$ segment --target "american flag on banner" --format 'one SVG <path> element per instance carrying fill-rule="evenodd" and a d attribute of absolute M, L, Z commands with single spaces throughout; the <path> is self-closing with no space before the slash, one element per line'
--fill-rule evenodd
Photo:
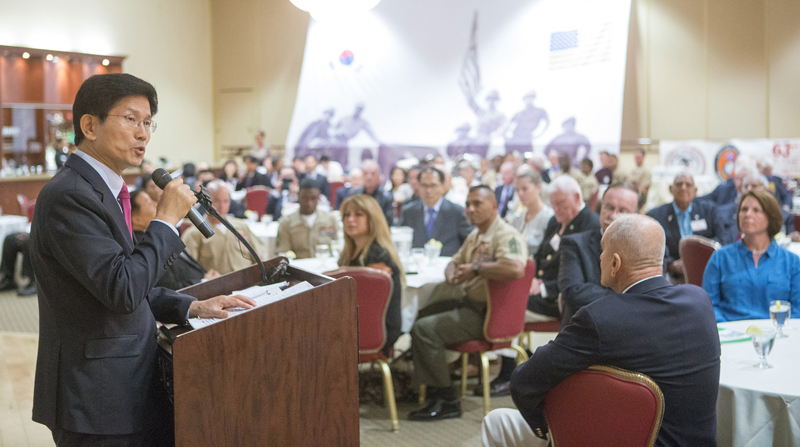
<path fill-rule="evenodd" d="M 601 25 L 551 33 L 550 37 L 549 60 L 550 71 L 610 61 L 611 56 L 612 31 L 610 22 Z"/>
<path fill-rule="evenodd" d="M 480 70 L 478 63 L 477 52 L 477 29 L 478 17 L 477 10 L 474 14 L 473 23 L 470 38 L 470 45 L 463 59 L 461 71 L 459 79 L 459 84 L 465 95 L 469 98 L 474 98 L 481 89 Z"/>

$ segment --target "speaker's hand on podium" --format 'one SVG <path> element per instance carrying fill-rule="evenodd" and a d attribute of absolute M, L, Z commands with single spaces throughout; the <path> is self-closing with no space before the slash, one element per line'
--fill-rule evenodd
<path fill-rule="evenodd" d="M 189 318 L 226 318 L 230 315 L 224 308 L 240 307 L 246 309 L 250 309 L 255 307 L 256 303 L 253 299 L 240 295 L 221 295 L 205 300 L 192 302 L 189 309 Z"/>

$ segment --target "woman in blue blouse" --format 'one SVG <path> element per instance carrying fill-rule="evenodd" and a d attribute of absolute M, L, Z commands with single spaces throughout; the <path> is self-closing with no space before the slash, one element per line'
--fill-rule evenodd
<path fill-rule="evenodd" d="M 703 288 L 710 296 L 718 322 L 751 319 L 769 319 L 769 301 L 784 300 L 791 302 L 792 316 L 797 317 L 800 313 L 800 257 L 777 245 L 773 238 L 782 229 L 783 219 L 780 207 L 770 192 L 762 188 L 743 193 L 737 215 L 738 228 L 743 235 L 742 240 L 725 246 L 713 253 L 705 269 L 703 280 Z"/>

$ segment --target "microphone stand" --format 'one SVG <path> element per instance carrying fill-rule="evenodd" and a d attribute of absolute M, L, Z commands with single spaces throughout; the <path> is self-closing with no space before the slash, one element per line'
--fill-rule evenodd
<path fill-rule="evenodd" d="M 261 285 L 266 285 L 275 282 L 275 279 L 279 278 L 285 274 L 288 263 L 281 261 L 281 263 L 272 275 L 268 275 L 264 264 L 253 248 L 243 236 L 223 217 L 219 213 L 213 206 L 208 191 L 205 187 L 201 186 L 200 191 L 195 192 L 198 201 L 208 214 L 214 217 L 235 235 L 239 241 L 245 245 L 260 268 L 262 280 Z"/>

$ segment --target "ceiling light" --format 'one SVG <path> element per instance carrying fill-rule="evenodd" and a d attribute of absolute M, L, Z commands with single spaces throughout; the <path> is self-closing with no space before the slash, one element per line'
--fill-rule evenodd
<path fill-rule="evenodd" d="M 102 64 L 104 66 L 108 66 L 110 62 L 109 61 L 108 59 L 103 59 Z"/>
<path fill-rule="evenodd" d="M 47 54 L 46 56 L 46 60 L 48 61 L 52 61 L 53 59 L 53 55 L 51 54 Z"/>
<path fill-rule="evenodd" d="M 24 52 L 22 55 L 23 60 L 24 59 L 28 59 L 30 58 L 30 54 L 28 52 Z"/>

